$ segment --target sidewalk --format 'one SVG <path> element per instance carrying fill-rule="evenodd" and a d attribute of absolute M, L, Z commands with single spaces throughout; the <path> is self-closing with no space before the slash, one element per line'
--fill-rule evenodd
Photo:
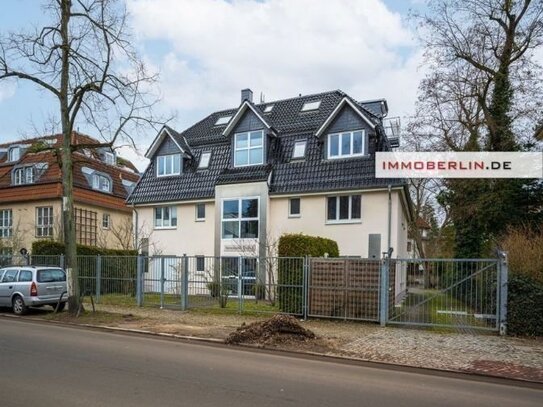
<path fill-rule="evenodd" d="M 318 320 L 300 321 L 305 328 L 310 329 L 318 336 L 317 340 L 298 343 L 286 342 L 273 347 L 286 350 L 319 353 L 329 355 L 419 367 L 475 373 L 524 380 L 543 382 L 543 340 L 506 337 L 500 337 L 493 334 L 486 335 L 466 333 L 444 332 L 389 327 L 383 328 L 373 324 L 340 321 Z M 228 335 L 243 323 L 250 323 L 271 315 L 253 316 L 230 314 L 221 315 L 199 311 L 183 312 L 175 310 L 97 305 L 97 311 L 102 311 L 94 317 L 90 314 L 80 319 L 80 323 L 141 330 L 157 333 L 164 333 L 203 338 L 225 339 Z M 75 322 L 65 313 L 58 316 L 47 313 L 39 316 L 45 319 L 58 319 L 69 322 Z"/>

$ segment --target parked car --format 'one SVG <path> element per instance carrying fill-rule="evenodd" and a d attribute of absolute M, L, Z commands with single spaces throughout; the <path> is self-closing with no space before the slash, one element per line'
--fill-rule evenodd
<path fill-rule="evenodd" d="M 57 267 L 39 266 L 7 266 L 0 269 L 0 307 L 11 307 L 15 314 L 21 315 L 27 312 L 29 307 L 40 307 L 48 304 L 54 308 L 58 305 L 58 311 L 63 310 L 67 301 L 66 290 L 66 274 L 63 269 Z M 58 304 L 59 300 L 62 295 L 62 301 Z"/>

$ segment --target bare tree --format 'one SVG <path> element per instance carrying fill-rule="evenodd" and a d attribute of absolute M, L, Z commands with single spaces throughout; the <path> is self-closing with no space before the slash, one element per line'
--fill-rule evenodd
<path fill-rule="evenodd" d="M 79 307 L 78 273 L 77 269 L 73 199 L 73 151 L 103 147 L 113 147 L 118 139 L 123 138 L 135 146 L 134 136 L 148 126 L 158 125 L 161 120 L 154 117 L 152 109 L 159 100 L 151 93 L 158 76 L 149 73 L 132 46 L 127 23 L 127 13 L 120 0 L 47 0 L 43 9 L 49 18 L 49 23 L 29 31 L 7 33 L 0 38 L 0 80 L 16 79 L 32 83 L 58 100 L 58 115 L 61 126 L 63 141 L 60 153 L 62 168 L 63 202 L 63 231 L 66 265 L 69 276 L 69 309 L 74 313 Z M 73 132 L 81 123 L 99 134 L 102 139 L 101 143 L 88 145 L 75 143 Z"/>

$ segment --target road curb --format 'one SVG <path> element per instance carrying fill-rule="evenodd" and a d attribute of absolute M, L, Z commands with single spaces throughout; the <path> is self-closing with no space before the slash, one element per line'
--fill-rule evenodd
<path fill-rule="evenodd" d="M 282 354 L 300 358 L 318 359 L 350 364 L 362 365 L 382 369 L 401 371 L 430 375 L 463 379 L 470 378 L 474 380 L 504 384 L 516 386 L 543 389 L 543 383 L 538 381 L 467 371 L 451 369 L 441 369 L 365 359 L 360 358 L 326 354 L 317 352 L 288 350 L 254 344 L 243 344 L 231 345 L 225 344 L 224 340 L 216 338 L 211 338 L 156 332 L 146 330 L 77 323 L 62 321 L 48 320 L 26 316 L 20 316 L 8 314 L 0 314 L 0 318 L 21 320 L 47 324 L 54 324 L 63 326 L 78 327 L 122 334 L 132 334 L 153 337 L 227 347 L 234 349 L 242 349 L 264 352 L 271 354 Z"/>

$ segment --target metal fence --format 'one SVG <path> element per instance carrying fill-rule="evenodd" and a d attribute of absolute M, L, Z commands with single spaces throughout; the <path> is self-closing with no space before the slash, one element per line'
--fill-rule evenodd
<path fill-rule="evenodd" d="M 505 256 L 498 259 L 391 259 L 374 260 L 356 258 L 258 257 L 153 256 L 78 256 L 79 286 L 82 295 L 92 295 L 97 303 L 130 306 L 150 306 L 218 312 L 254 313 L 284 313 L 303 317 L 332 318 L 336 319 L 374 321 L 382 324 L 503 330 L 505 326 L 507 294 L 507 262 Z M 64 266 L 64 256 L 0 256 L 0 265 L 37 265 Z"/>

